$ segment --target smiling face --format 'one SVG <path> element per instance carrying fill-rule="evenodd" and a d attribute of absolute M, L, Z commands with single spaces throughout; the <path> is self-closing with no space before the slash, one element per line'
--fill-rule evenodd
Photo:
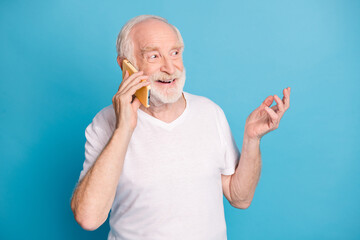
<path fill-rule="evenodd" d="M 149 80 L 151 83 L 151 102 L 155 103 L 174 103 L 182 96 L 182 92 L 185 81 L 185 70 L 183 65 L 182 56 L 183 45 L 179 40 L 175 31 L 167 24 L 161 21 L 152 19 L 141 22 L 135 25 L 130 34 L 134 48 L 134 55 L 137 67 L 145 73 L 143 74 L 150 76 Z"/>

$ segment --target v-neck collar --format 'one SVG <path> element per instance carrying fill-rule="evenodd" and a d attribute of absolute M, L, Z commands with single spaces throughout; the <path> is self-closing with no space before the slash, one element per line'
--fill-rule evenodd
<path fill-rule="evenodd" d="M 145 112 L 139 108 L 137 112 L 138 112 L 138 115 L 140 115 L 145 118 L 152 123 L 156 125 L 165 129 L 170 130 L 172 129 L 181 123 L 185 118 L 187 114 L 189 107 L 189 98 L 187 93 L 183 91 L 183 95 L 185 99 L 186 105 L 184 110 L 181 115 L 174 120 L 172 122 L 168 123 L 156 118 L 149 114 Z"/>

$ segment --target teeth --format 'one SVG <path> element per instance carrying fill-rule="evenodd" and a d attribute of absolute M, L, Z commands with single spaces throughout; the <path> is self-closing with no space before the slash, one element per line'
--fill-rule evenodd
<path fill-rule="evenodd" d="M 159 80 L 160 82 L 165 83 L 170 83 L 174 80 Z"/>

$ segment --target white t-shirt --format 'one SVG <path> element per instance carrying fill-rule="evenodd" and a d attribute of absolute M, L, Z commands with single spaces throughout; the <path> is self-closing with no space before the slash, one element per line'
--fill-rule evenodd
<path fill-rule="evenodd" d="M 139 109 L 137 125 L 134 131 L 128 147 L 114 202 L 110 214 L 110 230 L 108 239 L 135 240 L 221 240 L 227 239 L 223 203 L 223 195 L 221 179 L 221 174 L 228 175 L 233 174 L 240 155 L 232 136 L 226 117 L 220 107 L 206 98 L 185 93 L 186 107 L 182 115 L 169 124 L 151 116 Z M 81 180 L 97 158 L 114 132 L 116 118 L 112 104 L 100 111 L 86 129 L 85 160 L 80 176 Z"/>

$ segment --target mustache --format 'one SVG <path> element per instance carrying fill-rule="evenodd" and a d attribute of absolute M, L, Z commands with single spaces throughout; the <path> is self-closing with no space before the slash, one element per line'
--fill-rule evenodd
<path fill-rule="evenodd" d="M 161 81 L 173 79 L 178 78 L 180 78 L 183 72 L 177 69 L 176 70 L 173 74 L 168 74 L 163 72 L 159 72 L 155 73 L 149 77 L 150 82 L 157 81 L 157 80 L 161 80 Z"/>

